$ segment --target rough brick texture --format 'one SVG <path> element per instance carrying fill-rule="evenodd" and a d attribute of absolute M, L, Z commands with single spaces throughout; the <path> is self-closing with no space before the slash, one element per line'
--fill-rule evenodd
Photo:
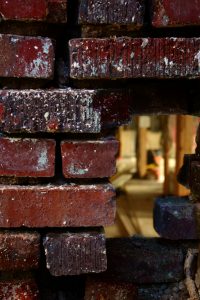
<path fill-rule="evenodd" d="M 73 90 L 69 88 L 64 90 L 20 90 L 0 90 L 0 131 L 11 133 L 20 132 L 46 132 L 97 133 L 105 128 L 114 127 L 128 122 L 130 118 L 129 110 L 130 96 L 128 91 L 118 90 Z"/>
<path fill-rule="evenodd" d="M 12 300 L 39 300 L 39 292 L 36 284 L 35 281 L 31 280 L 11 280 L 9 281 L 0 281 L 0 299 L 5 300 L 11 299 Z"/>
<path fill-rule="evenodd" d="M 0 176 L 6 176 L 29 177 L 53 177 L 55 172 L 55 141 L 47 139 L 31 139 L 9 138 L 0 138 Z"/>
<path fill-rule="evenodd" d="M 41 21 L 60 22 L 66 22 L 67 18 L 67 0 L 14 0 L 16 1 L 10 0 L 0 0 L 0 15 L 2 20 L 6 20 L 29 21 Z"/>
<path fill-rule="evenodd" d="M 23 226 L 28 227 L 62 227 L 99 226 L 110 225 L 114 223 L 115 208 L 114 191 L 111 185 L 107 184 L 100 184 L 98 185 L 69 185 L 55 186 L 51 185 L 39 186 L 17 186 L 19 185 L 8 186 L 0 185 L 0 212 L 1 210 L 0 226 L 5 228 L 14 227 L 19 227 Z"/>
<path fill-rule="evenodd" d="M 166 197 L 164 198 L 158 198 L 155 204 L 154 213 L 154 225 L 155 229 L 161 236 L 165 238 L 174 240 L 189 239 L 195 239 L 199 238 L 200 234 L 199 229 L 199 220 L 198 222 L 200 211 L 200 203 L 191 203 L 187 197 L 183 198 L 179 197 Z"/>
<path fill-rule="evenodd" d="M 79 24 L 109 24 L 128 25 L 130 24 L 135 26 L 137 29 L 143 25 L 144 11 L 144 0 L 129 0 L 125 1 L 117 0 L 113 0 L 109 1 L 105 0 L 96 1 L 92 0 L 81 0 L 80 4 L 79 17 Z"/>
<path fill-rule="evenodd" d="M 71 78 L 82 79 L 105 79 L 140 78 L 144 77 L 149 78 L 169 78 L 200 77 L 200 38 L 136 38 L 122 37 L 120 38 L 88 39 L 78 39 L 70 40 L 69 44 L 70 52 L 70 58 Z"/>
<path fill-rule="evenodd" d="M 75 233 L 49 234 L 45 237 L 43 242 L 45 250 L 47 267 L 53 276 L 74 275 L 78 275 L 86 273 L 98 273 L 106 270 L 107 265 L 106 252 L 105 238 L 104 234 L 96 232 L 90 232 L 86 233 L 82 232 L 83 233 Z"/>
<path fill-rule="evenodd" d="M 152 2 L 152 22 L 153 26 L 157 27 L 176 26 L 196 25 L 200 25 L 200 0 L 196 0 L 192 1 L 184 0 L 178 1 L 180 0 L 151 0 Z"/>
<path fill-rule="evenodd" d="M 108 267 L 107 271 L 102 274 L 103 278 L 107 278 L 124 282 L 143 284 L 171 282 L 175 282 L 183 279 L 183 262 L 184 258 L 183 249 L 178 245 L 169 241 L 165 241 L 161 239 L 152 239 L 136 238 L 126 238 L 108 239 L 107 244 L 107 255 Z"/>
<path fill-rule="evenodd" d="M 92 141 L 64 141 L 61 143 L 62 159 L 62 163 L 63 173 L 66 178 L 98 178 L 109 177 L 113 175 L 116 170 L 115 163 L 116 155 L 118 151 L 119 143 L 115 140 L 106 140 Z"/>
<path fill-rule="evenodd" d="M 123 283 L 123 282 L 103 280 L 95 278 L 89 277 L 86 282 L 85 295 L 84 300 L 97 300 L 101 299 L 110 300 L 118 300 L 122 299 L 127 300 L 138 300 L 137 295 L 137 287 L 134 285 L 130 283 Z"/>
<path fill-rule="evenodd" d="M 26 232 L 20 232 L 4 231 L 0 233 L 0 271 L 25 271 L 38 268 L 40 256 L 40 235 L 35 232 L 30 233 Z"/>
<path fill-rule="evenodd" d="M 51 40 L 47 38 L 33 37 L 26 37 L 14 35 L 6 35 L 0 34 L 0 77 L 8 77 L 29 78 L 52 79 L 54 70 L 54 52 L 53 45 Z"/>

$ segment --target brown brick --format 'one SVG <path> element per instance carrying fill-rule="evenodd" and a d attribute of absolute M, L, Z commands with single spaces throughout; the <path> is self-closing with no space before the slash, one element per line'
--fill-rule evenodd
<path fill-rule="evenodd" d="M 130 100 L 129 92 L 122 90 L 74 90 L 69 88 L 64 90 L 8 90 L 0 90 L 0 130 L 7 133 L 26 132 L 30 133 L 39 132 L 47 132 L 98 133 L 103 129 L 118 126 L 127 123 L 130 118 L 129 108 Z"/>
<path fill-rule="evenodd" d="M 129 25 L 133 25 L 137 28 L 139 28 L 143 25 L 144 11 L 144 0 L 129 0 L 125 1 L 117 0 L 113 0 L 109 1 L 105 0 L 96 1 L 92 0 L 81 0 L 80 4 L 79 15 L 79 24 L 96 24 L 94 25 L 102 24 L 108 24 Z"/>
<path fill-rule="evenodd" d="M 112 139 L 112 140 L 86 141 L 64 141 L 61 143 L 62 159 L 62 163 L 63 173 L 66 178 L 97 178 L 110 177 L 116 172 L 115 161 L 118 150 L 119 145 L 118 141 Z"/>
<path fill-rule="evenodd" d="M 134 285 L 130 283 L 125 283 L 118 281 L 113 280 L 113 281 L 104 280 L 99 278 L 94 277 L 96 278 L 89 277 L 86 282 L 86 287 L 84 300 L 97 300 L 101 299 L 108 300 L 117 300 L 121 299 L 126 300 L 138 300 L 137 295 L 137 286 Z"/>
<path fill-rule="evenodd" d="M 185 253 L 184 247 L 181 247 L 178 243 L 162 240 L 164 239 L 152 238 L 143 238 L 134 237 L 130 238 L 116 238 L 108 239 L 106 244 L 107 254 L 107 263 L 108 267 L 106 272 L 102 273 L 102 278 L 122 282 L 126 282 L 138 284 L 146 284 L 170 282 L 176 282 L 184 278 L 184 257 Z"/>
<path fill-rule="evenodd" d="M 46 139 L 32 139 L 10 138 L 0 138 L 0 176 L 6 176 L 29 177 L 53 177 L 55 172 L 55 141 Z"/>
<path fill-rule="evenodd" d="M 38 268 L 40 255 L 40 236 L 38 233 L 34 232 L 31 233 L 25 232 L 2 231 L 0 234 L 0 271 L 25 271 Z"/>
<path fill-rule="evenodd" d="M 200 207 L 199 203 L 191 203 L 187 197 L 183 198 L 179 197 L 164 197 L 162 198 L 158 198 L 155 204 L 154 213 L 154 227 L 158 234 L 164 238 L 173 240 L 188 239 L 186 240 L 196 239 L 200 237 L 200 229 L 199 231 L 200 226 L 199 221 Z"/>
<path fill-rule="evenodd" d="M 39 292 L 36 284 L 35 281 L 31 280 L 25 280 L 21 279 L 23 280 L 16 280 L 4 281 L 0 281 L 0 299 L 5 300 L 11 299 L 12 300 L 39 300 Z"/>
<path fill-rule="evenodd" d="M 83 232 L 81 233 L 64 233 L 58 234 L 50 233 L 46 235 L 43 242 L 45 250 L 47 267 L 53 276 L 74 275 L 78 275 L 86 273 L 98 273 L 106 270 L 107 265 L 106 252 L 105 238 L 104 234 L 96 232 Z"/>
<path fill-rule="evenodd" d="M 29 78 L 52 79 L 54 71 L 54 52 L 53 45 L 51 40 L 47 38 L 33 37 L 26 37 L 14 35 L 8 35 L 0 34 L 0 77 L 8 77 Z"/>
<path fill-rule="evenodd" d="M 185 0 L 180 1 L 178 0 L 151 0 L 152 2 L 152 25 L 156 27 L 176 26 L 199 25 L 200 23 L 200 0 L 191 1 Z"/>
<path fill-rule="evenodd" d="M 4 20 L 28 21 L 47 21 L 66 22 L 67 6 L 67 0 L 14 0 L 16 1 L 10 0 L 0 0 L 0 11 L 1 19 Z M 54 7 L 54 12 L 53 10 Z"/>
<path fill-rule="evenodd" d="M 119 38 L 89 39 L 78 39 L 70 40 L 69 44 L 70 52 L 70 58 L 71 78 L 78 79 L 106 79 L 145 78 L 175 78 L 179 77 L 183 78 L 188 77 L 199 77 L 200 75 L 199 59 L 200 47 L 200 38 L 137 38 L 121 37 Z"/>
<path fill-rule="evenodd" d="M 115 194 L 111 184 L 83 185 L 72 185 L 55 186 L 51 185 L 22 186 L 16 185 L 0 185 L 0 212 L 1 210 L 0 227 L 6 228 L 13 227 L 19 227 L 23 226 L 28 227 L 71 227 L 113 225 L 115 212 Z"/>

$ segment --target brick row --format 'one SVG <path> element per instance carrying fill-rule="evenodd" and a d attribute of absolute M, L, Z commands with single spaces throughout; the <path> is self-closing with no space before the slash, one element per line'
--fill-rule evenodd
<path fill-rule="evenodd" d="M 0 223 L 0 227 L 4 228 L 17 227 L 41 228 L 42 227 L 60 227 L 103 226 L 113 224 L 115 215 L 115 193 L 112 186 L 108 184 L 78 185 L 73 184 L 69 185 L 66 184 L 61 186 L 47 185 L 24 186 L 16 185 L 0 185 L 0 210 L 1 214 Z"/>
<path fill-rule="evenodd" d="M 31 279 L 23 279 L 19 280 L 14 280 L 0 281 L 0 299 L 5 300 L 12 299 L 19 300 L 17 299 L 32 300 L 39 300 L 39 291 L 36 283 L 35 280 Z"/>
<path fill-rule="evenodd" d="M 58 234 L 54 233 L 50 233 L 46 235 L 43 241 L 44 249 L 45 247 L 46 263 L 47 267 L 52 275 L 55 276 L 78 275 L 86 273 L 97 273 L 105 271 L 107 266 L 106 251 L 105 238 L 104 234 L 93 231 L 94 232 L 68 233 L 64 233 Z"/>
<path fill-rule="evenodd" d="M 67 22 L 67 0 L 14 0 L 16 1 L 10 0 L 0 0 L 0 12 L 1 20 L 8 21 L 6 20 L 27 21 L 37 21 L 63 23 Z"/>
<path fill-rule="evenodd" d="M 0 271 L 27 271 L 32 269 L 36 269 L 39 267 L 40 251 L 40 236 L 38 233 L 34 232 L 29 233 L 27 232 L 2 231 L 1 231 L 0 234 Z"/>
<path fill-rule="evenodd" d="M 52 41 L 48 38 L 32 37 L 26 37 L 15 35 L 8 35 L 0 34 L 0 77 L 6 77 L 29 78 L 52 79 L 54 71 L 54 50 Z"/>
<path fill-rule="evenodd" d="M 199 224 L 200 204 L 198 203 L 193 203 L 186 197 L 180 198 L 182 197 L 165 197 L 161 198 L 157 198 L 154 209 L 154 227 L 155 229 L 161 237 L 173 240 L 191 239 L 198 239 L 200 236 Z M 192 177 L 194 181 L 196 177 Z"/>
<path fill-rule="evenodd" d="M 107 79 L 150 78 L 184 78 L 186 77 L 199 78 L 200 74 L 199 62 L 200 62 L 200 38 L 137 38 L 119 37 L 121 38 L 87 39 L 74 39 L 69 41 L 70 59 L 70 72 L 71 78 L 78 79 Z"/>
<path fill-rule="evenodd" d="M 130 119 L 129 108 L 130 98 L 129 91 L 119 90 L 74 90 L 69 88 L 64 90 L 0 90 L 0 130 L 7 133 L 26 132 L 30 133 L 47 132 L 60 132 L 83 133 L 98 133 L 103 129 L 118 126 L 127 123 Z"/>
<path fill-rule="evenodd" d="M 183 0 L 182 1 L 176 0 L 151 0 L 152 6 L 152 25 L 156 27 L 167 27 L 171 26 L 176 27 L 174 26 L 200 25 L 200 9 L 199 11 L 200 4 L 200 0 L 191 1 Z"/>

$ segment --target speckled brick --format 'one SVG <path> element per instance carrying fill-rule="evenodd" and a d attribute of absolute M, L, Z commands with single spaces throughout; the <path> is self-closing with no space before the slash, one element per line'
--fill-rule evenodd
<path fill-rule="evenodd" d="M 0 271 L 27 271 L 32 269 L 36 269 L 39 267 L 40 251 L 40 235 L 35 232 L 24 232 L 4 231 L 0 231 Z"/>
<path fill-rule="evenodd" d="M 184 278 L 184 251 L 179 244 L 161 239 L 155 238 L 143 238 L 133 237 L 131 238 L 118 238 L 108 239 L 106 243 L 108 267 L 106 272 L 102 273 L 102 278 L 117 280 L 120 282 L 126 282 L 138 284 L 150 284 L 155 283 L 176 282 Z"/>
<path fill-rule="evenodd" d="M 26 133 L 49 132 L 93 133 L 98 133 L 103 129 L 118 126 L 127 123 L 130 119 L 130 96 L 129 91 L 119 90 L 101 90 L 69 89 L 57 90 L 0 90 L 0 128 L 1 132 L 14 133 L 28 132 Z"/>
<path fill-rule="evenodd" d="M 83 226 L 87 227 L 92 226 L 103 226 L 113 224 L 115 215 L 115 193 L 112 186 L 109 184 L 85 185 L 66 184 L 61 186 L 47 185 L 24 186 L 16 185 L 0 185 L 0 210 L 1 214 L 0 223 L 0 227 L 7 228 L 13 227 L 14 228 L 23 226 L 32 228 L 51 227 L 78 227 Z"/>
<path fill-rule="evenodd" d="M 102 24 L 108 24 L 129 25 L 133 25 L 137 28 L 139 28 L 143 25 L 144 13 L 144 0 L 129 0 L 125 1 L 117 0 L 113 0 L 109 1 L 105 0 L 96 1 L 92 0 L 81 0 L 80 4 L 79 15 L 79 24 L 96 24 L 94 25 Z"/>
<path fill-rule="evenodd" d="M 90 276 L 87 280 L 86 282 L 85 295 L 84 300 L 97 300 L 101 299 L 108 300 L 138 300 L 137 295 L 137 288 L 138 287 L 133 284 L 129 283 L 125 283 L 113 280 L 114 281 L 105 280 L 98 278 Z"/>
<path fill-rule="evenodd" d="M 78 79 L 113 79 L 144 78 L 196 78 L 200 77 L 200 38 L 140 38 L 118 37 L 120 38 L 88 39 L 74 39 L 69 41 L 70 57 L 71 78 Z"/>
<path fill-rule="evenodd" d="M 47 267 L 53 276 L 74 275 L 78 275 L 88 273 L 98 273 L 106 270 L 107 265 L 106 252 L 105 237 L 103 233 L 93 232 L 83 232 L 81 233 L 65 233 L 57 234 L 51 233 L 47 234 L 43 241 L 43 244 L 45 249 L 46 261 Z"/>
<path fill-rule="evenodd" d="M 157 198 L 154 209 L 154 227 L 160 236 L 169 239 L 173 240 L 192 239 L 196 239 L 200 237 L 199 225 L 200 203 L 191 203 L 187 197 L 183 198 L 179 197 L 164 197 L 162 198 Z"/>
<path fill-rule="evenodd" d="M 0 299 L 3 300 L 39 300 L 39 293 L 38 288 L 34 280 L 24 280 L 22 279 L 20 280 L 0 281 Z"/>
<path fill-rule="evenodd" d="M 200 25 L 200 0 L 191 1 L 185 0 L 151 0 L 152 2 L 152 25 L 156 27 L 180 26 L 195 25 Z"/>
<path fill-rule="evenodd" d="M 8 35 L 0 34 L 0 77 L 6 77 L 29 78 L 52 79 L 54 72 L 54 50 L 53 45 L 51 40 L 47 38 L 33 37 L 29 37 L 14 35 Z"/>
<path fill-rule="evenodd" d="M 0 137 L 0 176 L 6 176 L 29 177 L 53 177 L 55 172 L 55 141 L 47 139 L 36 139 L 8 138 Z"/>
<path fill-rule="evenodd" d="M 67 0 L 14 0 L 16 1 L 10 0 L 0 0 L 0 12 L 1 20 L 5 20 L 28 21 L 41 21 L 62 22 L 66 22 L 67 18 Z"/>
<path fill-rule="evenodd" d="M 110 139 L 112 140 L 86 141 L 64 141 L 61 143 L 62 161 L 62 165 L 63 173 L 66 178 L 98 178 L 109 177 L 113 175 L 116 171 L 116 156 L 118 152 L 119 144 L 118 140 Z"/>

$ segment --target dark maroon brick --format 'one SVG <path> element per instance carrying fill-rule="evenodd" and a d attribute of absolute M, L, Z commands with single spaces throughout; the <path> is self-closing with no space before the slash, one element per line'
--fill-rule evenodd
<path fill-rule="evenodd" d="M 104 234 L 96 232 L 84 232 L 80 233 L 64 233 L 58 234 L 50 233 L 46 235 L 43 242 L 45 250 L 46 260 L 47 267 L 53 276 L 74 275 L 78 275 L 86 273 L 98 273 L 106 270 L 107 265 L 106 252 L 105 238 Z"/>
<path fill-rule="evenodd" d="M 97 226 L 111 225 L 114 221 L 115 211 L 115 194 L 111 184 L 83 185 L 76 185 L 75 184 L 58 186 L 48 185 L 23 186 L 17 185 L 0 185 L 0 208 L 1 214 L 0 223 L 0 227 L 6 228 L 23 226 L 28 227 L 64 227 Z"/>
<path fill-rule="evenodd" d="M 0 34 L 0 77 L 8 77 L 29 78 L 52 79 L 54 71 L 54 52 L 53 45 L 51 40 L 47 38 L 33 37 L 26 37 L 15 35 L 8 35 Z"/>
<path fill-rule="evenodd" d="M 55 172 L 55 141 L 47 139 L 32 139 L 10 138 L 5 138 L 1 137 L 0 140 L 0 176 L 6 176 L 29 177 L 53 177 Z"/>
<path fill-rule="evenodd" d="M 61 144 L 62 159 L 62 163 L 63 173 L 66 178 L 98 178 L 109 177 L 113 175 L 116 171 L 115 162 L 119 146 L 119 141 L 112 139 L 110 140 L 86 141 L 63 141 Z"/>
<path fill-rule="evenodd" d="M 28 280 L 22 279 L 20 280 L 0 281 L 0 299 L 5 300 L 11 299 L 14 300 L 39 300 L 39 292 L 36 284 L 34 280 Z"/>
<path fill-rule="evenodd" d="M 134 78 L 139 78 L 143 77 L 150 78 L 174 78 L 179 77 L 183 78 L 188 77 L 200 77 L 200 71 L 199 65 L 200 59 L 200 38 L 139 38 L 119 37 L 121 38 L 87 39 L 78 39 L 70 40 L 69 44 L 70 54 L 70 58 L 71 78 L 78 79 L 111 79 Z"/>
<path fill-rule="evenodd" d="M 73 90 L 69 88 L 64 90 L 18 90 L 0 90 L 0 131 L 11 133 L 22 132 L 70 132 L 74 133 L 78 132 L 93 133 L 99 133 L 101 129 L 118 126 L 127 123 L 130 119 L 129 105 L 130 103 L 130 96 L 129 92 L 122 90 Z"/>
<path fill-rule="evenodd" d="M 130 238 L 126 238 L 108 239 L 106 244 L 107 254 L 107 271 L 102 274 L 102 278 L 122 282 L 126 282 L 138 284 L 164 283 L 167 282 L 176 282 L 184 278 L 184 260 L 185 250 L 176 243 L 156 238 L 141 238 L 134 237 Z"/>
<path fill-rule="evenodd" d="M 185 0 L 180 1 L 178 0 L 151 0 L 152 2 L 152 22 L 153 26 L 157 27 L 176 26 L 199 25 L 200 23 L 200 0 L 191 1 Z"/>
<path fill-rule="evenodd" d="M 97 300 L 101 299 L 108 300 L 117 300 L 121 299 L 128 300 L 138 300 L 137 295 L 137 286 L 134 285 L 130 283 L 125 283 L 113 280 L 113 281 L 104 280 L 100 278 L 97 278 L 89 277 L 86 282 L 85 295 L 85 296 L 84 300 Z"/>
<path fill-rule="evenodd" d="M 67 6 L 67 0 L 14 0 L 16 1 L 10 0 L 0 0 L 0 15 L 2 20 L 6 20 L 29 21 L 49 21 L 66 22 Z"/>
<path fill-rule="evenodd" d="M 108 24 L 129 25 L 133 25 L 137 28 L 139 28 L 143 25 L 144 11 L 144 0 L 126 0 L 128 1 L 114 0 L 110 1 L 104 0 L 97 1 L 91 0 L 81 0 L 80 4 L 79 15 L 79 24 L 96 24 L 94 25 L 102 24 Z"/>
<path fill-rule="evenodd" d="M 163 198 L 158 198 L 155 204 L 154 213 L 154 227 L 158 234 L 163 237 L 169 239 L 173 240 L 190 239 L 195 239 L 199 238 L 199 222 L 200 204 L 198 203 L 192 203 L 187 197 L 183 198 L 179 197 L 165 197 Z"/>
<path fill-rule="evenodd" d="M 0 271 L 25 271 L 38 268 L 40 256 L 40 235 L 35 232 L 30 233 L 26 232 L 20 232 L 4 231 L 0 233 Z"/>

